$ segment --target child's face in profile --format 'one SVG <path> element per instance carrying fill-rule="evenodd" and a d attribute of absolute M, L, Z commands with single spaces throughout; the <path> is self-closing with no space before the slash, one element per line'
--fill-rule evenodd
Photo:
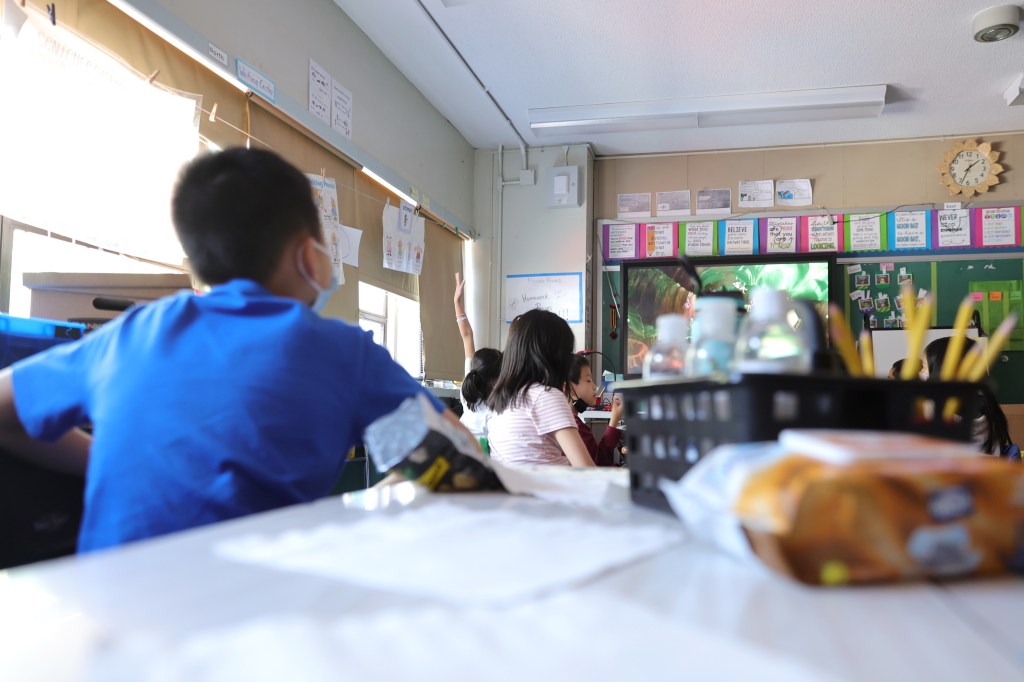
<path fill-rule="evenodd" d="M 593 378 L 591 368 L 586 366 L 581 369 L 580 382 L 571 384 L 572 390 L 576 397 L 584 401 L 589 405 L 595 405 L 597 402 L 596 392 L 597 388 Z"/>

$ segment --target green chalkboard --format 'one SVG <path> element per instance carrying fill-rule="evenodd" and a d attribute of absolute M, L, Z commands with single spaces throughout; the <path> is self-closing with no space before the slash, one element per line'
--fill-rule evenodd
<path fill-rule="evenodd" d="M 908 279 L 916 294 L 923 290 L 931 292 L 934 286 L 934 262 L 904 262 L 894 261 L 882 263 L 852 263 L 839 266 L 845 268 L 845 292 L 846 317 L 855 338 L 859 336 L 866 321 L 874 324 L 874 328 L 901 327 L 901 316 L 899 297 L 902 280 Z M 861 301 L 870 301 L 871 305 L 865 308 Z"/>
<path fill-rule="evenodd" d="M 995 260 L 979 259 L 966 261 L 949 261 L 936 263 L 937 276 L 936 307 L 939 326 L 952 326 L 958 306 L 964 297 L 972 291 L 985 299 L 976 303 L 977 307 L 987 313 L 983 318 L 983 330 L 989 334 L 1005 313 L 1014 310 L 1020 313 L 1021 305 L 1020 295 L 1022 278 L 1024 278 L 1024 260 L 1018 259 Z M 996 394 L 1001 403 L 1015 404 L 1024 403 L 1024 351 L 1015 350 L 1024 347 L 1024 327 L 1019 327 L 1011 338 L 1011 349 L 1006 350 L 992 367 L 991 374 L 996 390 Z"/>

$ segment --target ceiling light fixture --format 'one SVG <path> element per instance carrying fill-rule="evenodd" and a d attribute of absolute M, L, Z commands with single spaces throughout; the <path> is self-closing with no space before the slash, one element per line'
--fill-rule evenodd
<path fill-rule="evenodd" d="M 363 165 L 362 172 L 393 193 L 401 198 L 408 203 L 418 207 L 419 203 L 408 194 L 402 191 L 376 173 Z"/>
<path fill-rule="evenodd" d="M 988 43 L 1004 40 L 1016 34 L 1019 30 L 1021 18 L 1021 9 L 1016 5 L 1003 5 L 988 8 L 977 13 L 973 18 L 973 25 L 974 39 L 979 42 Z"/>
<path fill-rule="evenodd" d="M 783 123 L 877 117 L 885 106 L 886 84 L 796 91 L 639 102 L 532 109 L 528 111 L 531 129 L 539 136 L 564 135 L 655 130 Z"/>

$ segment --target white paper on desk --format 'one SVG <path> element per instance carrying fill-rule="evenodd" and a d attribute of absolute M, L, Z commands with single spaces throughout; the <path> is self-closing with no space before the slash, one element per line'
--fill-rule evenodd
<path fill-rule="evenodd" d="M 453 682 L 522 682 L 526 680 L 587 680 L 591 682 L 641 680 L 748 680 L 790 682 L 826 681 L 832 678 L 799 662 L 737 638 L 712 634 L 678 622 L 614 595 L 569 593 L 506 610 L 431 608 L 385 610 L 373 613 L 355 613 L 327 622 L 300 615 L 257 618 L 228 627 L 197 632 L 176 643 L 162 645 L 140 636 L 127 637 L 98 654 L 86 679 L 111 681 L 110 670 L 121 672 L 112 682 L 163 682 L 167 680 L 213 682 L 301 680 L 311 682 L 343 680 L 445 680 Z"/>
<path fill-rule="evenodd" d="M 612 467 L 583 468 L 545 465 L 523 466 L 504 465 L 492 459 L 491 464 L 505 488 L 511 493 L 528 495 L 549 501 L 600 507 L 631 505 L 628 469 Z"/>
<path fill-rule="evenodd" d="M 434 598 L 462 604 L 510 604 L 577 583 L 659 551 L 682 540 L 680 527 L 658 520 L 649 524 L 608 522 L 581 518 L 568 509 L 559 517 L 543 517 L 509 509 L 471 510 L 442 501 L 396 514 L 373 515 L 352 524 L 330 524 L 271 536 L 251 535 L 224 541 L 214 547 L 215 553 L 225 558 L 285 570 L 332 578 L 371 588 Z"/>
<path fill-rule="evenodd" d="M 673 510 L 693 536 L 745 561 L 758 561 L 742 529 L 739 519 L 733 511 L 733 506 L 748 476 L 754 471 L 768 465 L 785 454 L 774 442 L 719 446 L 707 454 L 677 481 L 662 479 L 659 485 Z"/>

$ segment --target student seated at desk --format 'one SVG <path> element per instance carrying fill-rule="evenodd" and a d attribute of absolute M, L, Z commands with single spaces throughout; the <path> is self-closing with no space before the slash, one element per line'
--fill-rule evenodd
<path fill-rule="evenodd" d="M 489 442 L 492 459 L 504 464 L 545 464 L 583 466 L 595 466 L 580 437 L 565 391 L 573 349 L 574 335 L 565 320 L 550 311 L 534 309 L 516 317 L 511 324 L 500 374 L 487 402 L 495 414 L 490 421 Z"/>
<path fill-rule="evenodd" d="M 592 370 L 588 359 L 582 355 L 576 354 L 572 356 L 569 374 L 569 391 L 578 432 L 596 466 L 617 466 L 615 459 L 615 451 L 621 441 L 622 431 L 618 428 L 623 408 L 621 398 L 617 396 L 613 397 L 611 410 L 609 414 L 609 422 L 599 443 L 595 438 L 592 430 L 579 416 L 581 412 L 598 404 L 597 387 L 593 379 Z"/>
<path fill-rule="evenodd" d="M 86 475 L 85 509 L 77 549 L 89 551 L 323 497 L 338 478 L 347 452 L 373 421 L 397 408 L 406 398 L 423 393 L 459 429 L 458 419 L 425 390 L 358 326 L 317 315 L 337 285 L 308 180 L 300 171 L 269 151 L 235 148 L 196 159 L 183 170 L 173 193 L 172 212 L 175 228 L 195 273 L 213 289 L 201 296 L 187 291 L 130 310 L 85 338 L 26 359 L 0 375 L 0 446 L 41 463 Z M 92 439 L 76 428 L 86 421 L 94 426 Z"/>

